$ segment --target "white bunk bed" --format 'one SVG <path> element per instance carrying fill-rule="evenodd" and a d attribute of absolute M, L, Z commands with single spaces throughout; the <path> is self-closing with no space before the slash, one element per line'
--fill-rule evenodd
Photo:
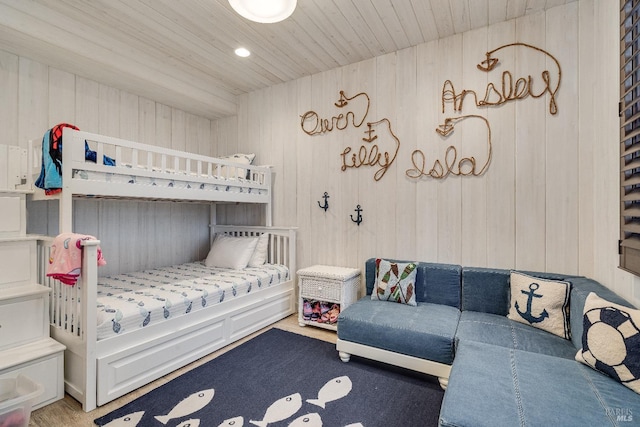
<path fill-rule="evenodd" d="M 39 250 L 40 282 L 51 288 L 51 336 L 65 345 L 65 391 L 82 403 L 84 411 L 89 411 L 248 335 L 293 313 L 295 309 L 294 280 L 296 269 L 295 228 L 271 227 L 271 171 L 269 167 L 252 166 L 118 139 L 65 128 L 63 132 L 62 169 L 62 192 L 52 197 L 59 198 L 60 232 L 72 232 L 73 199 L 77 197 L 108 197 L 134 199 L 212 202 L 212 222 L 215 221 L 215 202 L 238 202 L 265 204 L 267 226 L 228 226 L 210 225 L 211 242 L 217 233 L 240 237 L 269 234 L 267 263 L 286 267 L 288 274 L 280 283 L 262 287 L 239 298 L 228 298 L 218 304 L 206 306 L 183 316 L 172 317 L 144 328 L 98 339 L 98 269 L 97 265 L 99 241 L 85 241 L 83 245 L 82 272 L 76 286 L 69 286 L 45 276 L 52 239 L 43 238 Z M 40 174 L 41 148 L 37 141 L 30 141 L 30 177 Z M 98 163 L 85 161 L 85 140 L 97 155 Z M 43 190 L 35 188 L 34 200 L 48 200 L 53 196 L 44 196 Z M 115 159 L 116 166 L 104 165 L 103 153 Z"/>
<path fill-rule="evenodd" d="M 72 201 L 74 197 L 110 197 L 131 199 L 258 203 L 264 204 L 266 212 L 266 224 L 271 225 L 272 178 L 271 167 L 242 164 L 225 159 L 214 158 L 76 130 L 67 127 L 63 129 L 62 172 L 62 192 L 50 197 L 35 187 L 34 200 L 46 200 L 59 199 L 60 232 L 72 232 Z M 30 177 L 32 184 L 40 173 L 42 162 L 42 140 L 29 140 Z M 86 160 L 85 142 L 96 155 L 97 162 Z M 104 155 L 116 161 L 114 166 L 106 165 Z"/>

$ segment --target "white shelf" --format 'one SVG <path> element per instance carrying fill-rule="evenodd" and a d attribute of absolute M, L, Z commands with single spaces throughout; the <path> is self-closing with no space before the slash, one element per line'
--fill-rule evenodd
<path fill-rule="evenodd" d="M 39 295 L 44 294 L 49 294 L 50 289 L 44 286 L 37 284 L 31 284 L 33 285 L 19 286 L 9 286 L 0 288 L 0 303 L 4 301 L 21 299 Z"/>
<path fill-rule="evenodd" d="M 0 188 L 0 194 L 23 194 L 27 195 L 35 193 L 34 192 L 34 191 L 30 189 L 4 189 Z"/>
<path fill-rule="evenodd" d="M 7 242 L 14 242 L 31 241 L 35 241 L 42 240 L 43 236 L 29 235 L 20 235 L 18 236 L 0 237 L 0 243 Z"/>
<path fill-rule="evenodd" d="M 16 366 L 62 352 L 67 348 L 63 345 L 51 338 L 43 338 L 43 339 L 30 343 L 8 349 L 0 352 L 0 372 Z M 38 378 L 32 378 L 34 381 L 38 382 Z"/>

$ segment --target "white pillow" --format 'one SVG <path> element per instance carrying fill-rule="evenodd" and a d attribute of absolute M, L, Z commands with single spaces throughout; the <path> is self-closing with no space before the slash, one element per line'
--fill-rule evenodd
<path fill-rule="evenodd" d="M 217 234 L 205 262 L 206 267 L 214 267 L 238 269 L 245 269 L 255 249 L 258 242 L 258 237 L 235 237 L 222 234 Z"/>
<path fill-rule="evenodd" d="M 220 158 L 228 161 L 245 165 L 251 165 L 256 155 L 252 153 L 250 154 L 237 153 L 232 155 L 221 157 Z M 228 178 L 240 178 L 244 179 L 247 178 L 248 170 L 243 168 L 239 168 L 228 166 L 220 166 L 220 172 L 221 176 L 226 177 L 226 169 L 229 168 L 229 173 Z"/>
<path fill-rule="evenodd" d="M 257 244 L 253 253 L 248 263 L 248 267 L 257 267 L 261 266 L 266 263 L 268 250 L 269 238 L 269 233 L 264 233 L 259 236 Z"/>

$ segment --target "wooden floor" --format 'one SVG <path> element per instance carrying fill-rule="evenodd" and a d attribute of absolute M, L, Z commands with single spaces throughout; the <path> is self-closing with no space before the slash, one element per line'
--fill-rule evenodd
<path fill-rule="evenodd" d="M 298 325 L 297 314 L 294 314 L 273 325 L 255 333 L 244 339 L 232 344 L 162 378 L 92 411 L 85 414 L 78 402 L 68 395 L 61 400 L 32 412 L 29 427 L 87 427 L 94 426 L 93 420 L 116 409 L 121 406 L 167 382 L 187 371 L 206 362 L 235 347 L 254 336 L 274 327 L 335 343 L 337 338 L 335 332 L 311 326 L 302 327 Z"/>

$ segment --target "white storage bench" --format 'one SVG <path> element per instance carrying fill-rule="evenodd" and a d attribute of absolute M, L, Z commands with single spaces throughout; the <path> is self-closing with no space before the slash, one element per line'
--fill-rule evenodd
<path fill-rule="evenodd" d="M 297 271 L 299 286 L 299 296 L 298 319 L 301 326 L 311 325 L 337 331 L 337 314 L 356 301 L 360 284 L 360 270 L 351 268 L 322 265 L 315 265 Z"/>

